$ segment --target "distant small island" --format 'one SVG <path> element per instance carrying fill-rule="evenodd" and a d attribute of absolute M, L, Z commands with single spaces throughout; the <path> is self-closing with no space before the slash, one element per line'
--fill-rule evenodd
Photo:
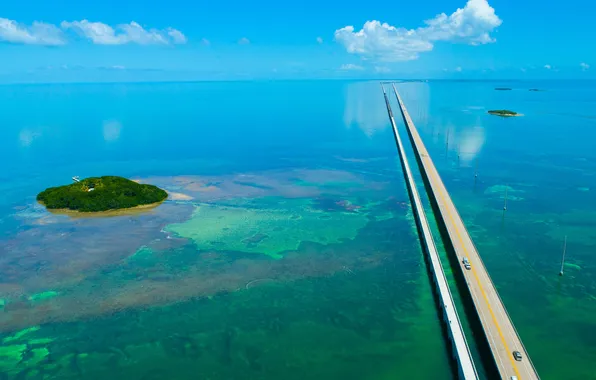
<path fill-rule="evenodd" d="M 37 201 L 51 210 L 66 210 L 87 213 L 91 213 L 134 208 L 156 204 L 164 201 L 168 196 L 167 192 L 153 185 L 141 184 L 118 176 L 104 176 L 100 177 L 92 177 L 81 180 L 73 176 L 74 183 L 65 186 L 48 188 L 37 195 Z"/>
<path fill-rule="evenodd" d="M 495 88 L 495 90 L 500 91 L 508 91 L 513 89 L 510 88 L 502 87 L 499 87 Z"/>
<path fill-rule="evenodd" d="M 513 111 L 507 110 L 489 110 L 488 113 L 492 115 L 495 115 L 503 117 L 509 117 L 520 116 L 522 115 L 518 113 Z"/>

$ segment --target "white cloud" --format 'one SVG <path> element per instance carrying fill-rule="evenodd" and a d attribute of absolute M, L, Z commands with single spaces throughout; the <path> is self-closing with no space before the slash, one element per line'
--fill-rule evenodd
<path fill-rule="evenodd" d="M 201 39 L 201 44 L 204 46 L 210 46 L 211 44 L 211 43 L 208 39 L 204 38 Z"/>
<path fill-rule="evenodd" d="M 585 71 L 589 69 L 590 67 L 590 65 L 586 63 L 582 62 L 581 64 L 580 62 L 580 66 L 583 71 Z"/>
<path fill-rule="evenodd" d="M 244 37 L 239 40 L 238 39 L 238 44 L 242 45 L 246 45 L 250 44 L 250 40 L 248 38 Z"/>
<path fill-rule="evenodd" d="M 418 58 L 418 53 L 432 50 L 433 46 L 430 42 L 424 41 L 416 36 L 414 31 L 408 31 L 402 28 L 398 29 L 385 23 L 382 24 L 375 20 L 366 22 L 360 31 L 354 32 L 354 26 L 347 26 L 341 29 L 335 31 L 335 39 L 344 46 L 349 53 L 362 55 L 364 57 L 376 59 L 383 61 L 399 61 L 412 60 Z"/>
<path fill-rule="evenodd" d="M 430 41 L 449 41 L 475 45 L 491 43 L 497 41 L 489 35 L 494 29 L 501 25 L 502 21 L 495 13 L 494 9 L 489 5 L 487 0 L 468 0 L 464 8 L 458 8 L 455 12 L 448 16 L 443 13 L 430 20 L 425 21 L 426 27 L 418 28 L 417 32 L 424 36 L 425 34 Z"/>
<path fill-rule="evenodd" d="M 321 44 L 323 43 L 323 39 L 321 37 L 317 37 L 316 39 L 317 43 Z"/>
<path fill-rule="evenodd" d="M 456 67 L 454 71 L 459 72 L 463 71 L 462 70 L 462 68 L 460 67 Z"/>
<path fill-rule="evenodd" d="M 50 65 L 38 67 L 37 70 L 45 71 L 52 70 L 80 70 L 85 69 L 85 67 L 80 65 L 74 65 L 62 64 L 60 65 Z"/>
<path fill-rule="evenodd" d="M 186 36 L 178 30 L 170 27 L 163 30 L 151 29 L 147 30 L 137 23 L 133 21 L 128 24 L 122 24 L 114 27 L 100 22 L 92 22 L 85 20 L 69 22 L 63 21 L 59 27 L 55 25 L 41 22 L 34 22 L 30 25 L 19 24 L 15 21 L 0 17 L 0 42 L 55 46 L 67 44 L 63 30 L 71 29 L 89 39 L 95 44 L 114 45 L 133 43 L 144 45 L 157 44 L 183 44 L 187 42 Z"/>
<path fill-rule="evenodd" d="M 491 43 L 496 41 L 489 34 L 503 22 L 496 14 L 494 10 L 486 0 L 468 0 L 464 8 L 459 8 L 449 16 L 443 13 L 425 21 L 425 26 L 414 29 L 408 29 L 401 27 L 396 27 L 375 20 L 366 22 L 361 30 L 356 32 L 353 26 L 347 26 L 335 31 L 335 39 L 344 46 L 349 53 L 358 54 L 368 58 L 383 61 L 404 61 L 417 59 L 420 53 L 431 51 L 436 41 L 445 41 L 475 45 Z"/>
<path fill-rule="evenodd" d="M 106 66 L 98 66 L 93 69 L 95 69 L 109 71 L 120 71 L 127 70 L 127 68 L 125 66 L 121 65 L 110 65 Z"/>
<path fill-rule="evenodd" d="M 99 22 L 91 22 L 87 20 L 69 22 L 63 21 L 60 26 L 64 29 L 71 29 L 91 40 L 94 44 L 107 45 L 118 45 L 132 43 L 143 45 L 159 44 L 182 43 L 186 43 L 186 37 L 178 30 L 171 28 L 164 30 L 151 29 L 147 30 L 137 23 L 133 21 L 128 24 L 123 24 L 119 25 L 114 28 L 106 24 Z"/>
<path fill-rule="evenodd" d="M 388 67 L 382 66 L 375 66 L 374 68 L 375 72 L 380 73 L 390 73 L 391 71 Z"/>
<path fill-rule="evenodd" d="M 363 70 L 365 69 L 361 66 L 354 64 L 348 63 L 350 64 L 343 64 L 340 66 L 340 70 Z"/>
<path fill-rule="evenodd" d="M 548 70 L 549 70 L 553 67 L 551 65 L 547 64 L 543 66 L 545 67 L 544 68 Z"/>
<path fill-rule="evenodd" d="M 34 22 L 30 25 L 19 24 L 15 21 L 4 18 L 0 18 L 0 41 L 18 44 L 57 46 L 66 44 L 62 31 L 54 25 L 40 22 Z"/>
<path fill-rule="evenodd" d="M 188 41 L 186 37 L 183 33 L 176 29 L 170 27 L 170 28 L 167 29 L 167 33 L 169 37 L 171 37 L 173 43 L 176 44 L 184 44 Z"/>

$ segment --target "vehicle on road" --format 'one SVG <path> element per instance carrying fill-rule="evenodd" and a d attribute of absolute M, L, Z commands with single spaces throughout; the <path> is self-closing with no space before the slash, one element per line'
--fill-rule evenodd
<path fill-rule="evenodd" d="M 464 257 L 462 260 L 462 262 L 464 266 L 467 269 L 465 270 L 470 270 L 471 268 L 471 266 L 467 257 Z"/>
<path fill-rule="evenodd" d="M 522 356 L 520 352 L 518 351 L 513 351 L 513 356 L 516 361 L 520 361 L 522 360 Z"/>

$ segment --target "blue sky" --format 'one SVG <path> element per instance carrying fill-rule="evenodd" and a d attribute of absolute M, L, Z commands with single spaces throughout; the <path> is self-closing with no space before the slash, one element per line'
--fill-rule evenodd
<path fill-rule="evenodd" d="M 403 1 L 322 1 L 281 2 L 268 0 L 212 2 L 181 0 L 155 1 L 105 0 L 100 2 L 30 0 L 26 2 L 4 2 L 0 7 L 0 82 L 109 81 L 134 80 L 203 80 L 333 78 L 450 78 L 477 79 L 596 78 L 596 49 L 590 47 L 596 34 L 591 24 L 596 5 L 588 0 L 576 0 L 565 6 L 559 2 L 528 0 L 428 0 L 423 2 Z"/>

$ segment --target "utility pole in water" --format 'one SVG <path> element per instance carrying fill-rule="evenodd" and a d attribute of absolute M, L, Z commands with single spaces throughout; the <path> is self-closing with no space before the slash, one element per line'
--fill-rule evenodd
<path fill-rule="evenodd" d="M 505 189 L 504 205 L 503 210 L 506 211 L 507 209 L 507 195 L 508 187 L 506 184 Z"/>
<path fill-rule="evenodd" d="M 476 158 L 475 163 L 475 172 L 474 177 L 477 178 L 478 176 L 478 158 Z"/>
<path fill-rule="evenodd" d="M 458 144 L 457 147 L 457 164 L 459 168 L 460 165 L 460 157 L 461 153 L 460 148 L 460 144 Z"/>
<path fill-rule="evenodd" d="M 559 276 L 563 276 L 564 272 L 564 263 L 566 251 L 567 238 L 567 234 L 565 237 L 563 250 L 561 266 Z"/>

